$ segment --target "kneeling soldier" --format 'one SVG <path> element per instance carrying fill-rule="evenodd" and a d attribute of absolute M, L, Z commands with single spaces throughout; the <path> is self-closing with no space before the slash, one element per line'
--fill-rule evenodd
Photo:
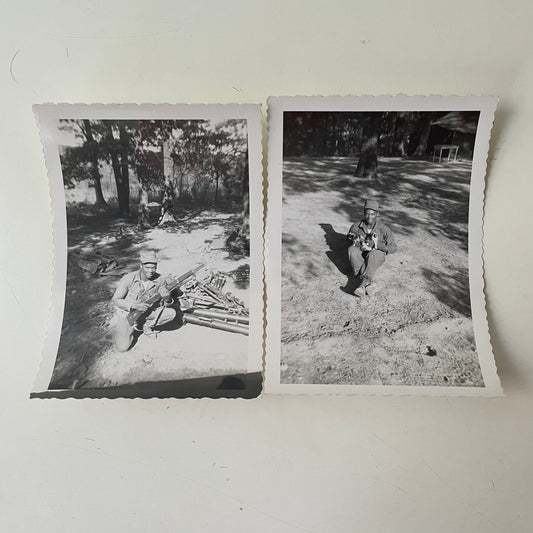
<path fill-rule="evenodd" d="M 375 273 L 384 262 L 387 254 L 396 252 L 397 246 L 390 228 L 378 220 L 379 205 L 377 201 L 367 200 L 364 207 L 364 217 L 359 223 L 355 223 L 350 227 L 347 237 L 350 243 L 348 250 L 349 259 L 354 275 L 358 278 L 359 282 L 354 294 L 361 298 L 366 294 L 371 295 L 376 292 L 376 286 L 374 282 Z"/>
<path fill-rule="evenodd" d="M 157 258 L 154 252 L 141 253 L 140 270 L 127 274 L 121 279 L 113 296 L 113 301 L 118 308 L 118 314 L 115 332 L 115 345 L 118 351 L 126 351 L 131 348 L 134 337 L 134 331 L 139 331 L 148 335 L 153 334 L 156 328 L 173 320 L 176 315 L 176 311 L 170 307 L 173 302 L 170 292 L 162 285 L 158 290 L 162 298 L 162 305 L 156 308 L 147 314 L 142 324 L 136 323 L 131 326 L 127 319 L 128 313 L 133 310 L 148 312 L 150 308 L 148 304 L 141 301 L 141 295 L 146 291 L 156 286 L 156 282 L 161 276 L 157 271 Z"/>

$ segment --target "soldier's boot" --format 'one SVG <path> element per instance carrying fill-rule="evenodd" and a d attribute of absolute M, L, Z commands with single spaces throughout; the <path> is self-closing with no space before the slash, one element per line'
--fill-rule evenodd
<path fill-rule="evenodd" d="M 354 295 L 360 298 L 364 297 L 366 293 L 365 288 L 364 288 L 361 286 L 360 286 L 354 291 Z"/>
<path fill-rule="evenodd" d="M 379 286 L 374 282 L 370 281 L 366 287 L 365 289 L 368 296 L 372 296 L 376 294 L 378 292 L 379 288 Z"/>
<path fill-rule="evenodd" d="M 366 288 L 371 282 L 371 281 L 368 277 L 364 276 L 362 279 L 360 284 L 358 288 L 354 291 L 354 295 L 360 298 L 364 297 L 366 293 Z"/>

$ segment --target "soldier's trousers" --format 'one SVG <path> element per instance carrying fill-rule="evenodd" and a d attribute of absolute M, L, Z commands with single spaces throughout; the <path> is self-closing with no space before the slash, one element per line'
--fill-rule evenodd
<path fill-rule="evenodd" d="M 130 325 L 124 316 L 118 316 L 114 332 L 114 341 L 116 349 L 121 352 L 125 352 L 131 348 L 133 342 L 135 331 L 134 327 Z M 151 312 L 146 318 L 144 325 L 144 327 L 156 328 L 173 320 L 176 316 L 176 311 L 170 307 L 160 307 Z"/>
<path fill-rule="evenodd" d="M 385 262 L 386 253 L 379 250 L 374 250 L 367 252 L 362 252 L 357 246 L 349 246 L 348 253 L 349 259 L 354 275 L 360 277 L 361 279 L 366 276 L 372 281 L 378 268 Z"/>

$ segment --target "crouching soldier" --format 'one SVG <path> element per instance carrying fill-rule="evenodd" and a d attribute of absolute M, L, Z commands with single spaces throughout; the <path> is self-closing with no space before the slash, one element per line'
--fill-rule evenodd
<path fill-rule="evenodd" d="M 378 219 L 379 207 L 378 202 L 373 200 L 366 200 L 364 208 L 364 218 L 350 227 L 347 237 L 349 241 L 348 255 L 350 264 L 357 284 L 354 294 L 359 297 L 375 294 L 377 287 L 374 281 L 376 272 L 385 261 L 387 254 L 396 252 L 397 248 L 392 231 Z"/>
<path fill-rule="evenodd" d="M 113 296 L 113 301 L 119 310 L 116 318 L 115 337 L 115 345 L 118 351 L 126 351 L 130 349 L 133 343 L 135 331 L 149 335 L 154 333 L 161 326 L 173 320 L 177 312 L 171 307 L 173 300 L 169 291 L 163 286 L 158 287 L 158 291 L 161 296 L 161 305 L 150 311 L 150 305 L 143 302 L 141 298 L 144 293 L 157 285 L 157 281 L 161 276 L 157 271 L 157 258 L 154 252 L 141 253 L 140 269 L 123 276 L 118 285 Z M 148 314 L 132 325 L 127 320 L 128 315 L 133 309 Z"/>

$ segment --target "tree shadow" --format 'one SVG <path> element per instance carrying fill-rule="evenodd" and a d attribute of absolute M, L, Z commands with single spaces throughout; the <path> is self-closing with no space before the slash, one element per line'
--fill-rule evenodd
<path fill-rule="evenodd" d="M 315 263 L 309 258 L 314 256 L 314 251 L 307 245 L 293 235 L 282 233 L 282 253 L 283 259 L 282 264 L 290 259 L 291 263 L 299 274 L 299 278 L 294 280 L 298 285 L 310 277 L 316 277 L 319 275 Z"/>
<path fill-rule="evenodd" d="M 87 253 L 110 257 L 117 256 L 121 257 L 120 268 L 129 268 L 138 264 L 138 253 L 134 248 L 145 241 L 146 233 L 152 228 L 144 229 L 137 227 L 133 219 L 118 218 L 108 214 L 88 215 L 77 212 L 67 217 L 69 270 L 66 276 L 70 277 L 79 275 L 75 268 L 72 259 L 76 259 L 76 255 Z"/>
<path fill-rule="evenodd" d="M 310 192 L 320 192 L 325 186 L 339 190 L 349 190 L 353 185 L 354 178 L 353 174 L 357 164 L 357 159 L 351 158 L 323 158 L 321 159 L 305 157 L 295 158 L 293 157 L 284 159 L 283 172 L 283 188 L 284 194 L 294 194 Z"/>
<path fill-rule="evenodd" d="M 469 275 L 467 270 L 463 271 L 456 271 L 452 274 L 446 274 L 442 272 L 436 272 L 425 267 L 421 267 L 421 272 L 427 283 L 427 287 L 428 291 L 437 297 L 439 301 L 446 305 L 446 306 L 467 318 L 471 318 L 471 310 L 469 284 Z"/>
<path fill-rule="evenodd" d="M 224 217 L 202 215 L 202 212 L 198 211 L 192 212 L 180 215 L 175 215 L 176 221 L 176 225 L 168 226 L 166 231 L 177 233 L 188 233 L 195 230 L 202 229 L 206 229 L 214 225 L 221 225 L 227 230 L 234 230 L 236 227 L 236 220 L 239 216 L 235 214 L 228 215 L 225 212 Z"/>
<path fill-rule="evenodd" d="M 354 218 L 354 206 L 359 203 L 361 212 L 366 198 L 371 197 L 379 201 L 382 207 L 382 220 L 388 224 L 395 233 L 409 235 L 422 225 L 432 236 L 448 238 L 464 251 L 468 251 L 468 222 L 471 168 L 472 162 L 467 160 L 451 163 L 440 163 L 425 159 L 379 157 L 379 177 L 373 180 L 357 178 L 353 175 L 358 160 L 354 158 L 319 158 L 302 157 L 285 159 L 283 169 L 283 196 L 306 193 L 320 193 L 327 189 L 337 192 L 341 198 L 336 207 L 337 211 L 346 215 L 348 221 Z"/>
<path fill-rule="evenodd" d="M 157 252 L 156 248 L 146 244 L 147 233 L 154 228 L 137 228 L 135 217 L 119 218 L 106 212 L 93 213 L 86 210 L 67 210 L 68 260 L 64 314 L 58 351 L 50 386 L 69 388 L 83 377 L 100 356 L 113 347 L 112 330 L 115 307 L 111 300 L 117 284 L 123 274 L 139 269 L 139 249 Z M 171 230 L 183 232 L 206 228 L 215 223 L 227 227 L 233 223 L 235 216 L 228 214 L 220 219 L 205 212 L 206 219 L 202 219 L 202 211 L 191 211 L 179 218 L 181 225 Z M 116 260 L 117 267 L 103 275 L 86 269 L 84 263 L 88 257 L 97 263 L 99 258 Z M 179 317 L 174 321 L 161 327 L 161 329 L 178 329 L 180 325 Z M 241 276 L 243 286 L 249 281 Z M 188 225 L 183 221 L 190 217 Z"/>

